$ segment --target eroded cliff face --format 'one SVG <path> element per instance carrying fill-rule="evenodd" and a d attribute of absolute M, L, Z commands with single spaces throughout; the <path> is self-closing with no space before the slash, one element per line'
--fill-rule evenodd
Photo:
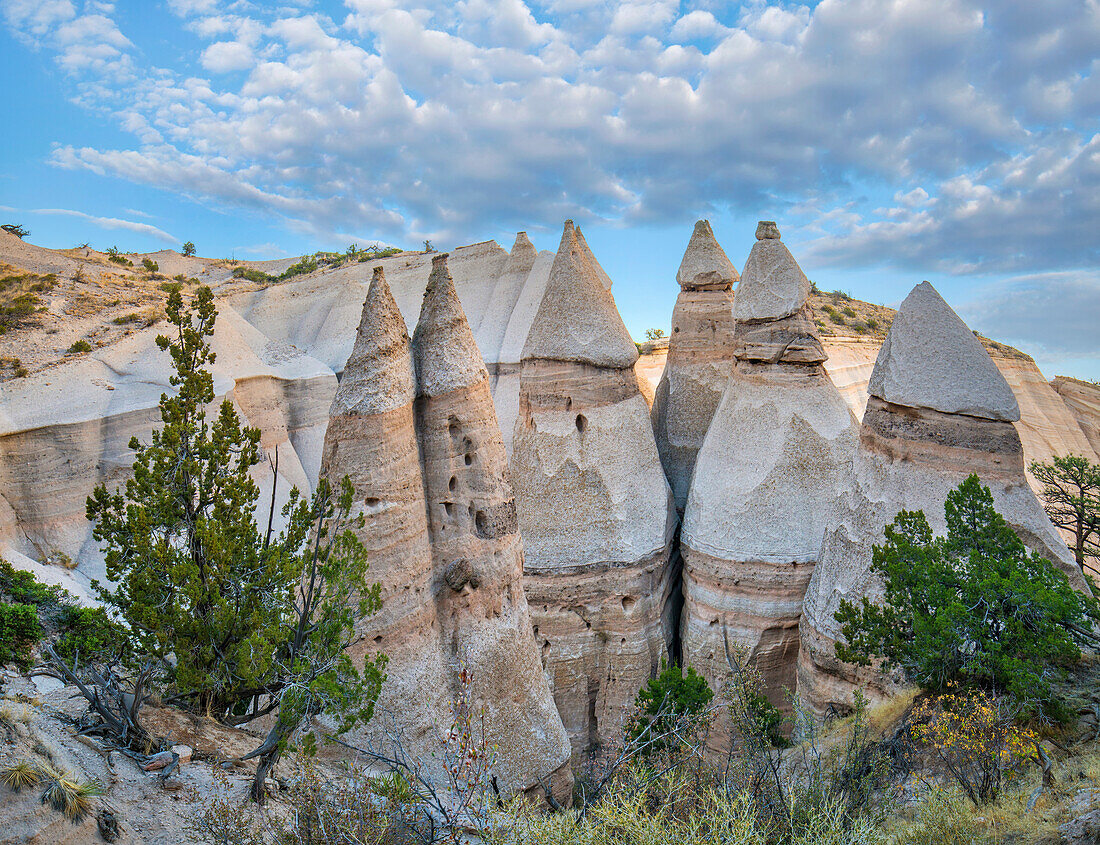
<path fill-rule="evenodd" d="M 567 222 L 543 302 L 524 351 L 520 392 L 520 413 L 515 424 L 511 468 L 516 490 L 520 527 L 526 547 L 525 583 L 534 627 L 556 702 L 577 756 L 621 737 L 623 719 L 641 687 L 666 655 L 671 635 L 671 572 L 669 552 L 676 521 L 671 498 L 633 366 L 638 353 L 571 222 Z"/>
<path fill-rule="evenodd" d="M 800 699 L 819 715 L 830 709 L 843 712 L 851 707 L 854 689 L 862 687 L 872 700 L 892 693 L 894 680 L 878 672 L 842 663 L 835 658 L 835 644 L 841 633 L 834 616 L 842 600 L 877 599 L 882 589 L 870 572 L 873 545 L 883 542 L 883 530 L 901 510 L 923 510 L 935 534 L 946 533 L 943 505 L 948 493 L 973 472 L 993 493 L 996 508 L 1027 545 L 1062 568 L 1076 587 L 1085 588 L 1081 574 L 1026 481 L 1022 440 L 1013 424 L 1020 417 L 1016 399 L 1005 379 L 976 338 L 927 282 L 917 286 L 902 304 L 869 380 L 870 397 L 862 422 L 853 471 L 828 521 L 821 552 L 803 603 L 797 689 Z"/>
<path fill-rule="evenodd" d="M 1067 377 L 1058 376 L 1050 382 L 1052 388 L 1061 398 L 1080 427 L 1093 451 L 1100 455 L 1100 388 L 1097 384 Z M 1064 454 L 1069 453 L 1087 455 L 1078 444 L 1073 444 Z"/>
<path fill-rule="evenodd" d="M 684 660 L 701 671 L 713 688 L 719 689 L 730 675 L 724 643 L 741 644 L 764 676 L 767 694 L 777 706 L 787 707 L 783 691 L 794 688 L 803 595 L 816 562 L 829 511 L 849 473 L 855 441 L 855 418 L 821 367 L 825 356 L 814 326 L 806 312 L 809 283 L 773 227 L 762 224 L 736 293 L 735 365 L 698 457 L 686 508 L 681 538 L 684 602 L 681 630 Z M 715 737 L 719 746 L 724 740 L 721 723 Z"/>

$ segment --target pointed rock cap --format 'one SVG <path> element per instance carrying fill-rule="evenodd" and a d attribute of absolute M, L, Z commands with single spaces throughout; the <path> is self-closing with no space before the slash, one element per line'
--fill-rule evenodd
<path fill-rule="evenodd" d="M 346 364 L 331 407 L 330 415 L 367 415 L 385 412 L 411 402 L 415 394 L 415 383 L 410 344 L 405 323 L 380 266 L 376 266 L 371 284 L 364 302 L 361 319 L 352 351 Z"/>
<path fill-rule="evenodd" d="M 757 230 L 757 241 L 752 247 L 735 294 L 735 315 L 738 320 L 772 320 L 785 318 L 799 312 L 810 294 L 810 283 L 793 256 L 780 239 L 773 223 L 761 220 Z M 761 235 L 761 230 L 770 226 L 774 233 Z"/>
<path fill-rule="evenodd" d="M 676 276 L 677 281 L 683 290 L 709 289 L 714 290 L 729 290 L 733 284 L 740 279 L 736 269 L 716 239 L 708 220 L 698 220 L 695 226 Z"/>
<path fill-rule="evenodd" d="M 869 393 L 887 402 L 908 407 L 929 408 L 945 413 L 957 413 L 994 420 L 1017 421 L 1020 417 L 1018 403 L 1006 381 L 980 342 L 928 281 L 924 281 L 913 289 L 901 305 L 878 356 L 868 384 Z"/>
<path fill-rule="evenodd" d="M 526 231 L 519 231 L 517 235 L 515 241 L 501 275 L 525 275 L 530 272 L 538 256 L 538 251 L 528 237 Z"/>
<path fill-rule="evenodd" d="M 602 266 L 595 257 L 585 239 L 581 229 L 578 225 L 575 229 L 575 234 L 582 254 L 590 264 L 601 286 L 606 290 L 610 290 L 613 283 L 611 279 Z"/>
<path fill-rule="evenodd" d="M 489 377 L 447 267 L 447 252 L 433 256 L 432 267 L 412 345 L 420 395 L 433 396 L 477 384 Z"/>
<path fill-rule="evenodd" d="M 532 323 L 522 355 L 523 359 L 535 358 L 588 363 L 596 366 L 620 369 L 633 366 L 638 357 L 637 348 L 623 323 L 610 294 L 601 284 L 592 264 L 587 257 L 571 221 L 566 221 L 560 246 L 552 266 L 540 307 Z"/>

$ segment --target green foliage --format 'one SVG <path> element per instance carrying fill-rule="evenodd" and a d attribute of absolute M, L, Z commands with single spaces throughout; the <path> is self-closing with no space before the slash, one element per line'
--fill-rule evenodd
<path fill-rule="evenodd" d="M 58 603 L 62 591 L 58 588 L 45 585 L 37 581 L 32 572 L 15 569 L 8 561 L 0 559 L 0 599 L 9 599 L 14 602 L 28 604 L 37 606 L 45 604 Z"/>
<path fill-rule="evenodd" d="M 685 675 L 680 665 L 669 665 L 662 660 L 662 669 L 656 678 L 651 678 L 639 692 L 635 704 L 638 711 L 629 730 L 630 738 L 635 739 L 645 736 L 658 739 L 652 744 L 652 751 L 669 747 L 672 739 L 659 739 L 662 735 L 670 733 L 683 718 L 703 714 L 715 694 L 702 676 L 689 666 Z"/>
<path fill-rule="evenodd" d="M 23 668 L 30 664 L 31 650 L 40 638 L 42 631 L 38 621 L 37 608 L 31 604 L 0 602 L 0 665 L 14 663 Z"/>
<path fill-rule="evenodd" d="M 293 277 L 299 275 L 307 274 L 313 272 L 317 269 L 318 265 L 317 261 L 304 256 L 300 261 L 290 266 L 280 275 L 279 280 L 285 280 Z"/>
<path fill-rule="evenodd" d="M 178 281 L 169 281 L 161 282 L 158 286 L 161 291 L 169 294 L 182 291 L 183 287 L 183 281 L 176 280 Z"/>
<path fill-rule="evenodd" d="M 645 330 L 645 335 L 647 340 L 652 341 L 665 338 L 666 334 L 664 330 L 659 328 L 651 328 Z"/>
<path fill-rule="evenodd" d="M 141 320 L 141 316 L 136 313 L 133 312 L 113 318 L 112 322 L 117 325 L 124 325 L 133 322 L 138 322 Z"/>
<path fill-rule="evenodd" d="M 1055 525 L 1073 534 L 1074 540 L 1072 547 L 1077 564 L 1084 570 L 1088 563 L 1094 569 L 1100 569 L 1100 471 L 1100 465 L 1094 464 L 1085 457 L 1073 455 L 1056 456 L 1051 463 L 1032 461 L 1029 467 L 1030 472 L 1044 485 L 1042 497 L 1047 515 Z"/>
<path fill-rule="evenodd" d="M 20 224 L 4 224 L 0 225 L 0 229 L 17 237 L 23 239 L 31 233 Z"/>
<path fill-rule="evenodd" d="M 76 341 L 68 348 L 67 352 L 70 354 L 76 354 L 89 352 L 92 348 L 91 344 L 85 339 L 81 339 Z"/>
<path fill-rule="evenodd" d="M 82 661 L 111 657 L 121 654 L 127 642 L 127 632 L 124 627 L 110 618 L 105 609 L 101 607 L 92 608 L 72 606 L 68 608 L 63 623 L 63 631 L 56 643 L 55 648 L 58 654 L 70 661 L 77 657 Z"/>
<path fill-rule="evenodd" d="M 163 425 L 146 445 L 133 438 L 133 474 L 122 491 L 110 492 L 101 484 L 87 501 L 87 516 L 96 524 L 92 536 L 103 544 L 107 574 L 118 586 L 95 585 L 103 602 L 115 610 L 131 631 L 130 644 L 137 661 L 152 656 L 162 664 L 167 692 L 224 721 L 238 725 L 278 708 L 275 738 L 280 750 L 297 728 L 323 709 L 338 712 L 341 728 L 370 716 L 381 683 L 384 658 L 369 661 L 358 671 L 345 654 L 356 619 L 379 608 L 380 587 L 365 585 L 366 553 L 353 532 L 362 518 L 352 518 L 353 490 L 346 478 L 334 492 L 322 481 L 311 499 L 292 490 L 283 512 L 288 526 L 278 537 L 257 528 L 254 513 L 260 493 L 249 472 L 260 459 L 259 429 L 243 426 L 230 400 L 223 401 L 212 423 L 205 409 L 215 400 L 210 366 L 215 357 L 208 347 L 216 316 L 212 291 L 203 285 L 189 307 L 178 290 L 169 296 L 166 312 L 175 334 L 157 337 L 158 346 L 172 357 L 174 395 L 163 395 L 159 406 Z"/>
<path fill-rule="evenodd" d="M 142 262 L 143 268 L 148 272 L 159 272 L 159 265 L 155 262 L 148 258 L 144 258 Z"/>
<path fill-rule="evenodd" d="M 1074 591 L 1065 575 L 1040 555 L 1029 552 L 993 506 L 992 494 L 973 474 L 946 498 L 947 537 L 934 537 L 922 511 L 902 511 L 885 531 L 885 544 L 874 548 L 871 570 L 884 586 L 883 603 L 843 601 L 835 617 L 842 625 L 842 639 L 835 651 L 841 660 L 862 665 L 882 657 L 886 668 L 897 666 L 924 690 L 940 692 L 955 686 L 973 686 L 1011 695 L 1025 712 L 1039 710 L 1052 718 L 1067 719 L 1071 715 L 1052 687 L 1051 676 L 1078 660 L 1092 620 L 1100 617 L 1097 601 Z"/>
<path fill-rule="evenodd" d="M 842 310 L 842 313 L 847 317 L 851 318 L 855 318 L 857 315 L 855 310 L 849 306 L 845 306 Z"/>
<path fill-rule="evenodd" d="M 108 260 L 122 266 L 132 267 L 133 265 L 131 261 L 127 259 L 121 254 L 116 246 L 113 246 L 107 249 Z"/>
<path fill-rule="evenodd" d="M 257 283 L 268 283 L 276 280 L 276 277 L 261 271 L 240 266 L 234 269 L 232 276 L 236 278 L 242 278 Z"/>
<path fill-rule="evenodd" d="M 182 255 L 190 257 L 195 255 L 196 249 L 194 242 L 188 241 L 183 244 L 181 249 Z"/>

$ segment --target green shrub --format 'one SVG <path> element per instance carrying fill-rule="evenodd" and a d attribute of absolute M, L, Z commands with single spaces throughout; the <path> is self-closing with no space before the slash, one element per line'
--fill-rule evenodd
<path fill-rule="evenodd" d="M 79 655 L 80 661 L 118 655 L 127 643 L 127 633 L 124 627 L 111 619 L 103 607 L 90 608 L 73 606 L 68 608 L 63 625 L 63 631 L 55 646 L 55 650 L 63 657 L 70 660 Z"/>
<path fill-rule="evenodd" d="M 155 262 L 148 258 L 143 258 L 142 265 L 145 270 L 149 272 L 159 272 L 159 265 Z"/>
<path fill-rule="evenodd" d="M 673 730 L 685 717 L 703 714 L 715 694 L 702 676 L 689 666 L 685 675 L 680 665 L 670 665 L 662 661 L 662 670 L 656 678 L 652 678 L 640 691 L 635 702 L 638 712 L 630 729 L 630 738 L 637 739 L 644 735 L 655 740 L 652 745 L 653 750 L 667 748 L 673 740 L 657 738 Z"/>
<path fill-rule="evenodd" d="M 117 325 L 123 325 L 134 322 L 138 322 L 142 319 L 139 314 L 132 312 L 125 315 L 121 315 L 113 319 L 112 322 Z"/>
<path fill-rule="evenodd" d="M 310 258 L 304 258 L 297 263 L 290 266 L 280 275 L 279 280 L 285 280 L 296 276 L 314 272 L 318 267 L 318 262 Z"/>
<path fill-rule="evenodd" d="M 853 310 L 850 306 L 846 306 L 842 309 L 842 313 L 846 316 L 850 318 L 855 318 L 857 315 L 854 309 Z"/>
<path fill-rule="evenodd" d="M 1050 681 L 1081 658 L 1080 645 L 1090 642 L 1093 621 L 1100 618 L 1100 603 L 1075 591 L 1064 573 L 1025 546 L 994 507 L 992 495 L 973 474 L 948 496 L 944 506 L 948 535 L 935 538 L 922 511 L 902 511 L 885 530 L 885 544 L 874 547 L 871 571 L 885 587 L 882 603 L 842 601 L 835 618 L 842 624 L 842 640 L 835 649 L 840 660 L 865 666 L 882 657 L 885 668 L 899 667 L 912 682 L 936 694 L 955 686 L 983 688 L 1012 696 L 1026 714 L 1038 709 L 1058 720 L 1068 720 L 1073 715 Z"/>
<path fill-rule="evenodd" d="M 195 255 L 196 250 L 195 246 L 193 242 L 188 241 L 182 245 L 182 250 L 181 248 L 182 255 L 189 257 Z"/>
<path fill-rule="evenodd" d="M 121 255 L 117 247 L 113 246 L 107 249 L 108 260 L 119 265 L 131 267 L 133 266 L 132 262 Z"/>
<path fill-rule="evenodd" d="M 62 592 L 59 588 L 44 585 L 37 581 L 32 573 L 14 568 L 8 561 L 0 559 L 0 595 L 16 603 L 39 605 L 58 602 Z"/>
<path fill-rule="evenodd" d="M 183 282 L 176 281 L 170 282 L 166 281 L 160 283 L 158 286 L 160 290 L 170 294 L 172 293 L 181 291 L 183 286 Z"/>
<path fill-rule="evenodd" d="M 872 317 L 868 317 L 865 321 L 867 327 L 872 331 L 876 330 L 879 326 L 879 322 L 876 318 Z"/>
<path fill-rule="evenodd" d="M 249 281 L 257 283 L 268 283 L 276 280 L 274 276 L 258 270 L 240 266 L 235 268 L 232 275 L 236 278 L 242 278 Z"/>
<path fill-rule="evenodd" d="M 92 348 L 91 344 L 86 339 L 80 339 L 72 344 L 67 351 L 70 354 L 76 354 L 89 352 Z"/>
<path fill-rule="evenodd" d="M 829 312 L 829 316 L 833 323 L 840 325 L 844 325 L 846 321 L 845 317 L 840 313 L 834 310 Z"/>
<path fill-rule="evenodd" d="M 35 605 L 18 603 L 10 604 L 0 602 L 0 665 L 15 663 L 24 669 L 29 663 L 32 648 L 39 639 L 42 633 Z"/>

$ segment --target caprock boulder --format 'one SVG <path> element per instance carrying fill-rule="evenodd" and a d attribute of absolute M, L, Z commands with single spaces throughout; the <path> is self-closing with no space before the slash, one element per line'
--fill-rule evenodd
<path fill-rule="evenodd" d="M 870 377 L 868 406 L 860 429 L 860 440 L 848 489 L 840 496 L 824 536 L 821 555 L 804 600 L 798 673 L 798 696 L 817 713 L 851 708 L 854 690 L 861 686 L 871 699 L 889 694 L 895 679 L 836 660 L 834 648 L 841 629 L 834 616 L 842 600 L 877 599 L 882 588 L 870 574 L 873 546 L 884 540 L 884 529 L 901 510 L 922 510 L 934 532 L 945 534 L 944 503 L 948 493 L 974 472 L 991 490 L 996 507 L 1026 545 L 1063 569 L 1076 587 L 1083 589 L 1085 581 L 1026 481 L 1020 437 L 1012 423 L 1020 417 L 1014 395 L 980 343 L 927 281 L 915 287 L 902 304 Z"/>
<path fill-rule="evenodd" d="M 681 626 L 683 657 L 717 689 L 729 675 L 724 639 L 741 644 L 764 676 L 768 696 L 777 706 L 786 707 L 784 691 L 795 687 L 799 621 L 803 597 L 817 558 L 829 510 L 847 477 L 856 443 L 856 420 L 822 367 L 825 357 L 807 306 L 809 283 L 774 228 L 761 224 L 735 296 L 735 367 L 697 459 L 681 532 L 681 553 L 684 559 L 684 607 Z"/>
<path fill-rule="evenodd" d="M 670 636 L 670 547 L 675 528 L 674 508 L 634 369 L 637 351 L 571 222 L 567 222 L 541 306 L 530 332 L 522 361 L 519 414 L 513 435 L 512 468 L 520 525 L 526 548 L 525 584 L 536 634 L 558 707 L 579 760 L 585 752 L 620 738 L 623 720 L 640 688 L 666 655 Z"/>
<path fill-rule="evenodd" d="M 674 307 L 668 355 L 651 413 L 659 452 L 679 513 L 683 512 L 698 452 L 720 401 L 734 362 L 734 319 L 732 285 L 739 281 L 738 272 L 717 241 L 708 221 L 701 220 L 696 223 L 677 274 L 677 281 L 681 288 Z"/>
<path fill-rule="evenodd" d="M 447 255 L 435 256 L 412 346 L 418 381 L 416 411 L 435 578 L 439 595 L 438 616 L 446 654 L 468 670 L 472 699 L 484 709 L 485 741 L 496 748 L 494 772 L 501 792 L 550 790 L 559 801 L 567 802 L 571 794 L 570 746 L 540 664 L 523 587 L 524 546 L 518 531 L 515 500 L 508 479 L 507 460 L 489 388 L 489 379 L 447 268 Z"/>

